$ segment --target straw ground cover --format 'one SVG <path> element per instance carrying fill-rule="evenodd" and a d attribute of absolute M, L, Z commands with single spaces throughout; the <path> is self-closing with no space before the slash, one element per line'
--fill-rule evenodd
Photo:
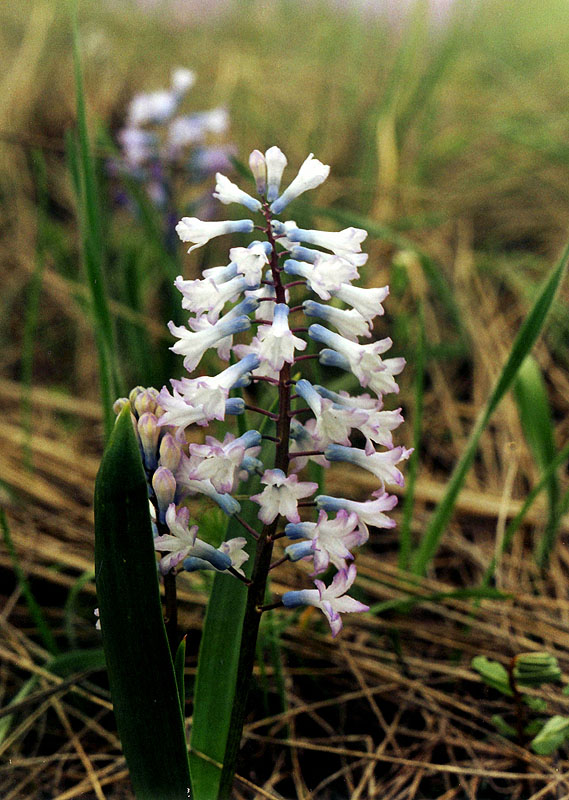
<path fill-rule="evenodd" d="M 563 672 L 569 674 L 569 614 L 565 461 L 545 485 L 511 537 L 510 524 L 568 436 L 567 291 L 563 284 L 533 352 L 542 384 L 524 413 L 524 385 L 505 395 L 486 428 L 434 557 L 418 570 L 417 547 L 446 491 L 450 475 L 499 376 L 520 328 L 569 236 L 566 96 L 569 76 L 567 9 L 549 0 L 546 13 L 535 14 L 530 3 L 483 2 L 475 16 L 432 30 L 419 12 L 404 26 L 315 6 L 246 4 L 207 19 L 185 21 L 113 5 L 81 5 L 79 25 L 91 145 L 101 157 L 132 93 L 163 86 L 171 66 L 190 66 L 200 77 L 189 101 L 196 109 L 225 103 L 231 112 L 231 138 L 242 161 L 253 147 L 279 142 L 296 163 L 312 148 L 333 170 L 317 201 L 343 223 L 369 228 L 373 284 L 391 283 L 389 318 L 379 330 L 409 362 L 399 396 L 407 417 L 406 446 L 420 433 L 416 475 L 401 496 L 395 532 L 376 534 L 360 559 L 359 591 L 375 613 L 350 619 L 340 640 L 334 643 L 310 610 L 291 619 L 275 612 L 264 627 L 234 796 L 245 798 L 410 798 L 563 797 L 569 790 L 569 760 L 564 750 L 548 759 L 498 735 L 490 717 L 510 712 L 500 695 L 484 688 L 469 662 L 478 653 L 505 663 L 518 652 L 545 649 L 556 654 Z M 117 738 L 92 613 L 94 607 L 92 493 L 104 437 L 89 283 L 83 268 L 72 171 L 76 110 L 70 26 L 66 5 L 36 1 L 25 19 L 17 3 L 3 3 L 1 28 L 6 62 L 0 103 L 2 244 L 0 487 L 2 509 L 0 785 L 5 798 L 129 798 L 128 778 Z M 147 225 L 111 207 L 99 163 L 103 265 L 124 385 L 166 381 L 172 364 L 166 360 L 169 262 Z M 187 722 L 208 582 L 191 576 L 181 591 L 180 627 L 187 632 Z M 369 492 L 364 475 L 333 468 L 326 489 L 335 495 L 349 478 L 355 497 Z M 569 714 L 569 697 L 547 687 L 534 693 L 549 700 L 549 714 Z M 302 205 L 295 218 L 326 225 L 319 208 Z M 292 568 L 273 589 L 299 588 Z M 197 253 L 178 270 L 200 270 Z M 484 579 L 494 556 L 498 558 L 492 583 Z M 538 566 L 544 541 L 554 543 Z"/>

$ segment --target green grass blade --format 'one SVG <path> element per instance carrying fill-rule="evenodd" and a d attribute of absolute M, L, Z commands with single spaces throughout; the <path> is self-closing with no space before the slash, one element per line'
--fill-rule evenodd
<path fill-rule="evenodd" d="M 406 490 L 403 505 L 402 519 L 399 531 L 399 544 L 398 563 L 399 569 L 405 570 L 408 568 L 411 551 L 411 525 L 414 503 L 414 494 L 419 462 L 419 452 L 422 435 L 424 388 L 425 346 L 425 329 L 423 308 L 421 304 L 419 311 L 419 335 L 416 352 L 415 373 L 415 398 L 413 424 L 413 443 L 414 451 L 409 460 L 406 478 Z"/>
<path fill-rule="evenodd" d="M 105 287 L 104 264 L 105 256 L 97 182 L 88 134 L 75 5 L 72 13 L 74 70 L 76 93 L 77 141 L 71 167 L 77 195 L 78 211 L 82 240 L 82 254 L 90 291 L 98 354 L 101 391 L 106 439 L 110 436 L 114 422 L 112 403 L 120 393 L 120 379 L 115 346 L 113 326 Z"/>
<path fill-rule="evenodd" d="M 175 675 L 163 621 L 149 512 L 147 486 L 128 405 L 119 417 L 105 452 L 97 478 L 95 492 L 95 573 L 103 642 L 116 720 L 135 795 L 138 800 L 178 800 L 189 796 L 190 778 L 184 727 Z"/>
<path fill-rule="evenodd" d="M 495 386 L 472 431 L 467 444 L 450 478 L 445 495 L 432 516 L 419 546 L 412 560 L 412 571 L 416 574 L 423 574 L 437 551 L 441 539 L 452 514 L 457 498 L 476 453 L 479 440 L 498 404 L 512 385 L 523 361 L 531 351 L 544 325 L 548 313 L 565 272 L 569 255 L 569 246 L 567 246 L 559 262 L 551 272 L 544 284 L 530 312 L 524 321 L 514 341 L 511 351 Z"/>
<path fill-rule="evenodd" d="M 541 474 L 555 458 L 556 451 L 551 411 L 543 378 L 538 364 L 532 356 L 528 356 L 520 368 L 519 373 L 514 385 L 514 392 L 522 425 L 526 439 Z M 537 563 L 542 569 L 547 566 L 559 526 L 559 510 L 560 488 L 557 474 L 553 473 L 547 485 L 548 503 L 549 501 L 548 517 L 544 533 L 536 548 Z"/>
<path fill-rule="evenodd" d="M 40 636 L 46 649 L 52 654 L 58 653 L 58 648 L 54 636 L 32 591 L 21 565 L 13 543 L 7 519 L 4 511 L 0 506 L 0 525 L 2 532 L 4 543 L 12 563 L 12 567 L 22 594 L 27 605 L 30 616 L 36 626 Z"/>

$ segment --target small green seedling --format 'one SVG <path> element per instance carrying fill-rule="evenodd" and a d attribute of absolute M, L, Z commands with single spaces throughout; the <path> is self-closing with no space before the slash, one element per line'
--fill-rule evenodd
<path fill-rule="evenodd" d="M 569 717 L 555 715 L 549 718 L 537 717 L 527 720 L 528 710 L 537 714 L 547 713 L 547 702 L 542 698 L 522 694 L 521 687 L 538 687 L 546 683 L 561 681 L 562 674 L 556 658 L 545 652 L 520 653 L 512 659 L 508 667 L 482 656 L 476 656 L 471 663 L 472 668 L 478 672 L 485 683 L 514 701 L 515 726 L 510 725 L 501 715 L 493 715 L 492 721 L 499 733 L 504 736 L 516 740 L 521 745 L 529 745 L 533 751 L 540 755 L 550 755 L 569 738 Z"/>

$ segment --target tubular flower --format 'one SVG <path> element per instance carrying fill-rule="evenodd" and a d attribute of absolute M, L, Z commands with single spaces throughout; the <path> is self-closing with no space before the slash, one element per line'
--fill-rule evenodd
<path fill-rule="evenodd" d="M 310 605 L 320 609 L 325 615 L 330 625 L 333 637 L 337 636 L 343 626 L 340 614 L 345 613 L 362 612 L 370 610 L 368 606 L 346 595 L 356 578 L 356 566 L 352 563 L 348 570 L 343 569 L 336 573 L 330 586 L 326 587 L 322 581 L 316 579 L 314 583 L 317 588 L 312 590 L 291 591 L 284 594 L 282 598 L 283 605 L 290 608 L 306 605 Z"/>

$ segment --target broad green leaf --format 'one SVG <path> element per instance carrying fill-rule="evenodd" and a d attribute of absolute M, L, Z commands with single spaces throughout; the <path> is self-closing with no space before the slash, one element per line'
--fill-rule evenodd
<path fill-rule="evenodd" d="M 545 282 L 530 312 L 524 321 L 516 337 L 509 355 L 495 386 L 472 431 L 467 444 L 450 478 L 445 495 L 430 519 L 421 542 L 412 561 L 412 571 L 416 574 L 423 574 L 437 551 L 441 539 L 453 512 L 456 501 L 475 456 L 480 438 L 489 421 L 504 395 L 512 385 L 523 361 L 530 352 L 543 328 L 548 313 L 565 272 L 569 255 L 569 246 L 567 246 L 560 260 Z"/>
<path fill-rule="evenodd" d="M 510 685 L 508 673 L 504 666 L 498 662 L 489 660 L 486 656 L 479 655 L 473 658 L 471 663 L 471 667 L 478 672 L 486 684 L 495 689 L 508 696 L 514 696 Z"/>
<path fill-rule="evenodd" d="M 555 715 L 547 721 L 539 733 L 530 743 L 531 748 L 539 755 L 550 755 L 561 746 L 569 735 L 569 717 Z"/>
<path fill-rule="evenodd" d="M 95 492 L 95 572 L 102 636 L 117 726 L 137 800 L 180 800 L 189 796 L 190 779 L 184 728 L 173 664 L 164 627 L 149 512 L 146 481 L 128 405 L 119 416 L 103 458 L 97 478 Z"/>
<path fill-rule="evenodd" d="M 513 388 L 524 433 L 537 465 L 542 473 L 555 458 L 556 451 L 551 411 L 543 378 L 539 366 L 530 354 L 522 364 Z M 537 560 L 540 567 L 547 566 L 559 526 L 560 519 L 559 510 L 560 488 L 557 474 L 553 473 L 547 483 L 547 491 L 549 504 L 547 521 L 544 534 L 536 549 Z"/>
<path fill-rule="evenodd" d="M 544 698 L 532 696 L 524 695 L 522 699 L 525 704 L 534 712 L 542 713 L 547 710 L 547 702 Z"/>

